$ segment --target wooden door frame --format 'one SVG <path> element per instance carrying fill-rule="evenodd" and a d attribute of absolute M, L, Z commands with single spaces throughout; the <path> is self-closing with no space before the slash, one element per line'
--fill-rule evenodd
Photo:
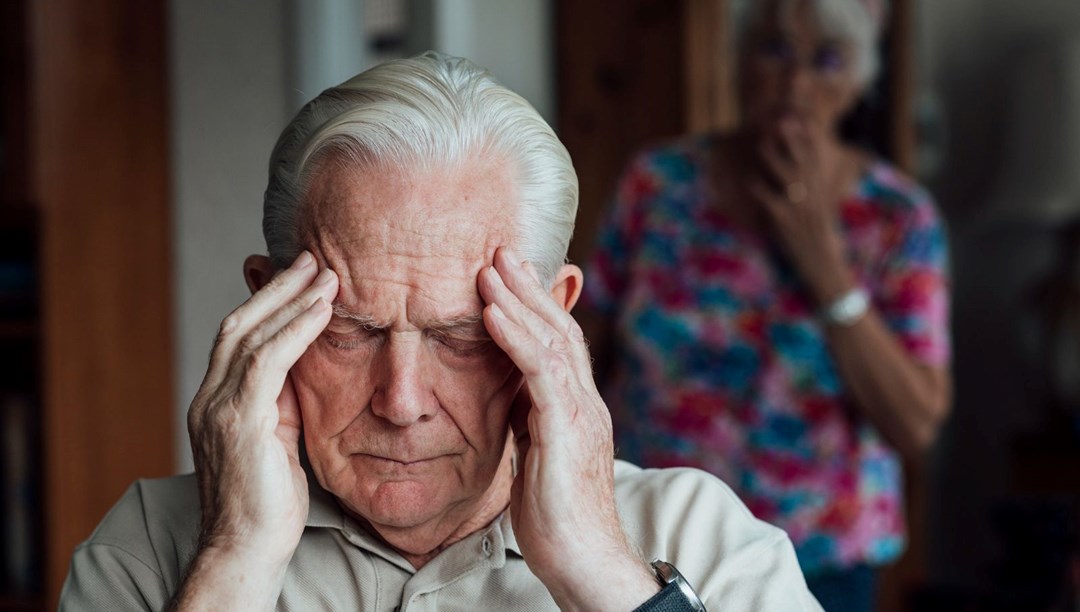
<path fill-rule="evenodd" d="M 55 609 L 74 547 L 88 535 L 134 479 L 173 473 L 173 322 L 171 232 L 168 175 L 167 3 L 163 0 L 28 0 L 31 95 L 30 162 L 32 199 L 40 211 L 40 256 L 43 380 L 45 589 L 48 609 Z"/>

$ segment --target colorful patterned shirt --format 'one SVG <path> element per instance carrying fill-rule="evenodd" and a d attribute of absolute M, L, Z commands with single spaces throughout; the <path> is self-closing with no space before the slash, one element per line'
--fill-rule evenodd
<path fill-rule="evenodd" d="M 755 515 L 788 531 L 807 573 L 859 563 L 881 564 L 897 558 L 904 546 L 901 461 L 849 399 L 813 305 L 792 268 L 768 238 L 733 224 L 710 200 L 705 167 L 711 139 L 698 136 L 641 154 L 622 177 L 612 213 L 601 231 L 598 247 L 586 268 L 585 302 L 615 323 L 612 375 L 603 392 L 614 417 L 619 457 L 648 467 L 694 466 L 717 474 L 736 490 Z M 862 175 L 853 194 L 840 204 L 839 222 L 849 263 L 881 317 L 913 359 L 944 368 L 950 359 L 945 231 L 929 194 L 880 160 Z"/>

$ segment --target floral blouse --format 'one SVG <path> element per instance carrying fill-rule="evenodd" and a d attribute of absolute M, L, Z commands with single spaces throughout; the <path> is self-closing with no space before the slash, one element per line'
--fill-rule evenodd
<path fill-rule="evenodd" d="M 613 375 L 603 392 L 613 415 L 619 457 L 649 467 L 694 466 L 718 475 L 734 488 L 755 515 L 788 531 L 806 573 L 860 563 L 881 564 L 897 558 L 904 544 L 901 465 L 897 455 L 861 415 L 848 396 L 812 304 L 795 273 L 768 238 L 736 226 L 711 204 L 704 167 L 711 139 L 698 136 L 643 153 L 625 172 L 586 273 L 585 302 L 614 321 Z M 841 207 L 839 220 L 849 262 L 880 316 L 912 357 L 927 364 L 945 367 L 950 359 L 945 231 L 928 193 L 880 160 L 871 165 Z"/>

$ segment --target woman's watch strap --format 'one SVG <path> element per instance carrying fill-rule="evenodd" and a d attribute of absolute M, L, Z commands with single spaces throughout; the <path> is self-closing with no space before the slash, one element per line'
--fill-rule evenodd
<path fill-rule="evenodd" d="M 651 565 L 662 588 L 661 591 L 637 608 L 634 612 L 705 612 L 706 608 L 694 590 L 677 569 L 669 563 L 659 560 L 654 560 Z"/>

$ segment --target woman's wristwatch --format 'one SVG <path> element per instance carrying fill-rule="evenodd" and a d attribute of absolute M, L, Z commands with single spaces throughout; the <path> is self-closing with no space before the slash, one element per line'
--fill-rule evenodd
<path fill-rule="evenodd" d="M 706 608 L 694 590 L 677 569 L 669 563 L 658 559 L 652 561 L 651 565 L 661 586 L 661 591 L 637 608 L 634 612 L 706 612 Z"/>
<path fill-rule="evenodd" d="M 856 288 L 847 292 L 821 310 L 820 316 L 826 324 L 844 327 L 850 327 L 862 319 L 869 309 L 870 298 L 867 292 L 861 288 Z"/>

